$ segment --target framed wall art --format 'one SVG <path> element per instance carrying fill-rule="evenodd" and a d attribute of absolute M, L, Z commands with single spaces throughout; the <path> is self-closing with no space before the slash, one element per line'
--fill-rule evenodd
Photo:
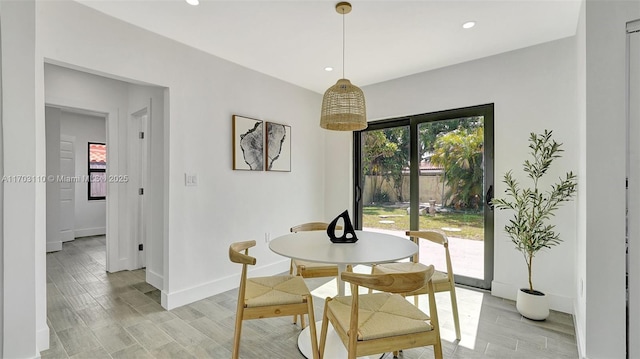
<path fill-rule="evenodd" d="M 266 148 L 265 165 L 267 171 L 272 171 L 291 172 L 291 127 L 287 125 L 284 125 L 271 122 L 266 122 Z"/>
<path fill-rule="evenodd" d="M 233 135 L 233 170 L 264 171 L 264 160 L 265 156 L 264 147 L 264 125 L 263 121 L 236 115 L 233 115 L 232 121 Z"/>

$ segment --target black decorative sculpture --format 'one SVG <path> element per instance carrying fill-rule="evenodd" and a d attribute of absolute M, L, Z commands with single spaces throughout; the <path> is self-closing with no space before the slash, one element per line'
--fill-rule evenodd
<path fill-rule="evenodd" d="M 327 233 L 332 243 L 355 243 L 358 239 L 352 224 L 347 210 L 344 211 L 330 223 L 327 229 Z M 344 229 L 343 234 L 340 238 L 336 236 L 336 228 L 337 222 L 342 218 L 344 221 Z"/>

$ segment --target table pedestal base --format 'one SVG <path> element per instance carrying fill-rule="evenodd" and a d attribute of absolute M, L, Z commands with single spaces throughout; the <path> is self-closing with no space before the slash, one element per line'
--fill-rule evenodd
<path fill-rule="evenodd" d="M 346 359 L 348 355 L 347 351 L 340 338 L 333 328 L 331 324 L 329 324 L 325 347 L 324 358 L 331 359 Z M 301 353 L 308 359 L 313 359 L 310 337 L 310 329 L 308 325 L 300 334 L 298 338 L 298 347 Z M 378 359 L 384 357 L 384 353 L 369 356 L 359 357 L 357 359 Z M 320 340 L 320 336 L 322 325 L 322 321 L 315 322 L 318 339 L 318 343 Z"/>

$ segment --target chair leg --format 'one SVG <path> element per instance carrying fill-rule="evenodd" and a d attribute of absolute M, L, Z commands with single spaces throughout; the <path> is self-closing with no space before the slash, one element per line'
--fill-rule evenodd
<path fill-rule="evenodd" d="M 289 276 L 290 275 L 294 275 L 293 259 L 290 264 Z M 298 315 L 296 314 L 293 315 L 292 323 L 295 325 L 297 324 L 297 319 Z M 299 271 L 300 270 L 296 269 L 296 275 L 299 275 Z"/>
<path fill-rule="evenodd" d="M 348 359 L 357 359 L 356 354 L 356 346 L 354 345 L 350 345 L 348 349 Z"/>
<path fill-rule="evenodd" d="M 376 272 L 375 267 L 376 269 L 376 264 L 372 264 L 371 269 L 370 275 L 371 274 L 375 274 Z M 373 293 L 373 289 L 371 288 L 368 289 L 368 294 L 369 294 Z"/>
<path fill-rule="evenodd" d="M 242 317 L 243 313 L 236 313 L 236 317 L 234 333 L 234 340 L 233 344 L 232 359 L 238 359 L 239 357 L 239 350 L 241 334 L 242 326 Z"/>
<path fill-rule="evenodd" d="M 456 337 L 457 340 L 460 340 L 461 338 L 460 326 L 456 295 L 455 291 L 455 287 L 451 287 L 450 291 L 452 310 L 454 322 Z"/>
<path fill-rule="evenodd" d="M 355 324 L 351 323 L 350 329 L 348 335 L 348 359 L 356 359 L 357 345 L 357 333 L 356 333 L 351 329 L 356 328 Z M 355 288 L 356 292 L 358 287 L 352 284 L 352 291 L 355 286 Z"/>
<path fill-rule="evenodd" d="M 310 333 L 313 355 L 313 359 L 319 359 L 318 343 L 317 338 L 315 319 L 313 302 L 311 296 L 307 297 L 308 314 L 310 329 Z"/>
<path fill-rule="evenodd" d="M 327 312 L 328 314 L 328 307 L 327 303 L 331 300 L 332 300 L 330 297 L 326 298 L 325 303 L 323 314 L 322 326 L 321 327 L 320 342 L 318 350 L 319 352 L 319 359 L 323 359 L 324 352 L 326 341 L 327 334 L 328 330 L 328 321 L 329 323 Z"/>
<path fill-rule="evenodd" d="M 353 266 L 349 264 L 349 265 L 346 266 L 346 271 L 349 272 L 353 272 Z M 340 288 L 339 281 L 336 277 L 336 284 L 337 292 L 335 293 L 339 293 L 340 292 Z"/>
<path fill-rule="evenodd" d="M 434 353 L 435 359 L 443 359 L 442 348 L 440 337 L 435 345 L 434 343 Z"/>

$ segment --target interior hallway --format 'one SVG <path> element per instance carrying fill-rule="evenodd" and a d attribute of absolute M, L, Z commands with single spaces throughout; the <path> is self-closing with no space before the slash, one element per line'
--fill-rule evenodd
<path fill-rule="evenodd" d="M 160 305 L 160 292 L 146 283 L 144 270 L 126 271 L 109 274 L 105 272 L 105 236 L 80 238 L 63 244 L 62 251 L 47 254 L 47 316 L 50 329 L 50 349 L 41 353 L 43 358 L 230 358 L 231 352 L 237 290 L 228 291 L 170 311 L 164 310 Z M 463 340 L 456 343 L 447 292 L 437 294 L 438 308 L 445 358 L 578 358 L 572 316 L 554 311 L 545 322 L 535 322 L 522 318 L 516 311 L 514 302 L 494 297 L 485 292 L 461 288 L 457 290 Z M 303 358 L 297 349 L 298 327 L 291 324 L 291 317 L 244 321 L 241 345 L 241 358 Z M 321 319 L 323 300 L 327 295 L 335 295 L 335 281 L 325 278 L 306 280 L 314 294 L 317 320 Z M 417 348 L 404 351 L 400 358 L 413 359 L 433 358 L 432 348 Z M 428 307 L 427 299 L 420 298 L 420 307 Z M 391 354 L 385 354 L 384 359 L 392 358 Z"/>

